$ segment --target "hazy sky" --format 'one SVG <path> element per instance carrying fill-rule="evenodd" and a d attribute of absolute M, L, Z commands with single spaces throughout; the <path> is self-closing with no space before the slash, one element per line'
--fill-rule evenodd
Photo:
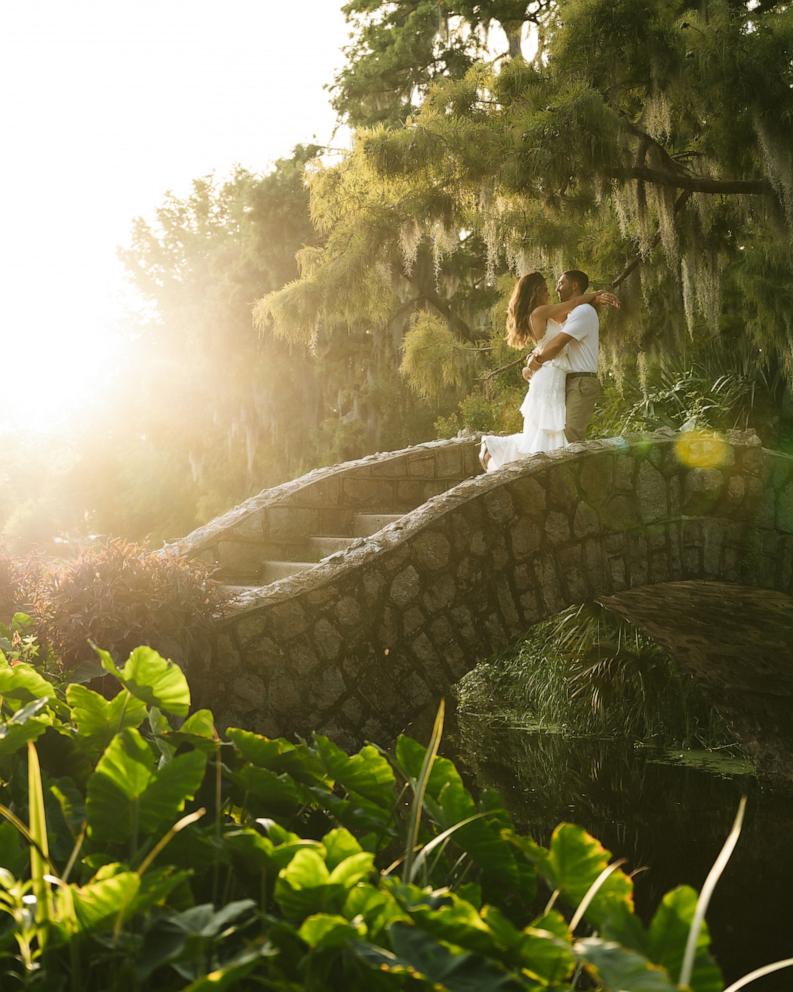
<path fill-rule="evenodd" d="M 0 157 L 1 220 L 0 317 L 5 399 L 0 426 L 32 424 L 43 426 L 61 420 L 96 387 L 117 350 L 118 324 L 123 308 L 122 274 L 115 247 L 127 240 L 134 216 L 151 216 L 167 190 L 185 194 L 193 178 L 211 173 L 224 177 L 235 163 L 260 172 L 299 142 L 330 140 L 335 120 L 323 87 L 342 63 L 341 48 L 348 36 L 338 0 L 4 0 L 0 4 L 0 82 L 3 94 L 3 153 Z"/>

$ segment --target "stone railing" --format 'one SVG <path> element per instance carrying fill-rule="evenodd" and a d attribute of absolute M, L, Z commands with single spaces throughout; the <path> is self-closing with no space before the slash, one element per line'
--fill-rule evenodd
<path fill-rule="evenodd" d="M 251 497 L 237 507 L 167 547 L 167 551 L 196 558 L 219 567 L 221 576 L 260 561 L 263 548 L 277 558 L 313 534 L 345 534 L 353 514 L 364 512 L 391 514 L 406 512 L 480 471 L 477 454 L 479 440 L 477 435 L 447 440 L 432 441 L 395 452 L 379 453 L 331 467 L 317 469 L 299 478 Z"/>

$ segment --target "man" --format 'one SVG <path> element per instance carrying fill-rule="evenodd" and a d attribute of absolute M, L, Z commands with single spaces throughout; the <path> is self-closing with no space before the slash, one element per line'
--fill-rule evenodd
<path fill-rule="evenodd" d="M 537 347 L 531 354 L 524 370 L 524 378 L 528 380 L 542 364 L 549 362 L 566 372 L 566 397 L 565 436 L 568 443 L 583 441 L 596 403 L 603 391 L 597 376 L 599 345 L 599 322 L 597 310 L 590 303 L 583 303 L 573 309 L 566 318 L 562 331 L 545 344 Z M 584 295 L 589 284 L 588 276 L 579 270 L 568 270 L 561 275 L 556 286 L 559 301 L 563 303 L 576 295 Z M 615 296 L 612 305 L 618 306 L 619 302 Z"/>

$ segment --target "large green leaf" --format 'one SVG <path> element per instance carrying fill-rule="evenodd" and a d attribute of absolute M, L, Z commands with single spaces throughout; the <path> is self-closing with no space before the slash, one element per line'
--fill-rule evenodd
<path fill-rule="evenodd" d="M 149 870 L 140 878 L 140 886 L 137 894 L 131 905 L 127 914 L 129 918 L 165 901 L 171 892 L 188 881 L 193 874 L 191 870 L 175 870 L 172 865 L 161 868 Z"/>
<path fill-rule="evenodd" d="M 94 743 L 104 746 L 118 732 L 128 727 L 138 727 L 146 717 L 146 704 L 134 697 L 127 689 L 122 689 L 110 702 L 99 694 L 80 684 L 70 684 L 66 690 L 66 697 L 72 711 L 72 716 L 80 736 L 91 739 Z"/>
<path fill-rule="evenodd" d="M 175 757 L 158 771 L 146 789 L 141 799 L 140 808 L 140 826 L 145 833 L 152 833 L 162 826 L 172 824 L 184 807 L 187 800 L 192 799 L 200 787 L 204 777 L 207 759 L 203 752 L 196 750 Z"/>
<path fill-rule="evenodd" d="M 676 992 L 676 988 L 665 969 L 651 962 L 643 956 L 616 943 L 593 938 L 588 938 L 578 942 L 575 946 L 576 953 L 594 975 L 607 992 Z"/>
<path fill-rule="evenodd" d="M 574 968 L 575 958 L 572 949 L 572 941 L 566 921 L 557 911 L 549 911 L 523 930 L 518 930 L 496 906 L 485 906 L 482 911 L 482 918 L 493 934 L 499 946 L 508 951 L 507 961 L 514 966 L 527 970 L 539 981 L 552 985 L 567 979 Z"/>
<path fill-rule="evenodd" d="M 497 956 L 505 949 L 499 942 L 496 936 L 474 907 L 450 892 L 444 899 L 441 905 L 420 905 L 412 907 L 411 914 L 416 925 L 438 938 L 466 949 L 491 956 Z"/>
<path fill-rule="evenodd" d="M 344 903 L 343 913 L 346 918 L 351 920 L 358 916 L 362 917 L 366 924 L 370 939 L 379 940 L 383 930 L 392 922 L 398 919 L 409 920 L 407 916 L 391 893 L 367 883 L 359 883 L 350 890 Z"/>
<path fill-rule="evenodd" d="M 330 873 L 320 852 L 310 848 L 298 851 L 288 865 L 279 874 L 279 878 L 289 882 L 292 887 L 302 889 L 318 887 L 325 884 L 329 881 Z"/>
<path fill-rule="evenodd" d="M 502 886 L 519 890 L 524 901 L 531 902 L 536 890 L 536 875 L 532 867 L 517 855 L 514 847 L 505 841 L 498 826 L 480 819 L 466 824 L 454 832 L 450 839 L 453 844 L 465 851 L 485 874 L 485 880 L 489 885 Z M 433 816 L 443 829 L 448 829 L 475 814 L 477 809 L 473 799 L 463 785 L 452 778 L 442 786 L 436 800 L 428 802 Z M 494 811 L 493 816 L 498 818 L 498 811 Z"/>
<path fill-rule="evenodd" d="M 342 827 L 332 830 L 323 836 L 322 843 L 326 851 L 325 860 L 328 867 L 331 871 L 345 859 L 362 852 L 362 847 L 353 835 L 346 829 Z"/>
<path fill-rule="evenodd" d="M 400 734 L 395 749 L 395 754 L 398 766 L 407 779 L 416 781 L 421 771 L 426 749 L 423 745 L 409 737 Z M 464 789 L 462 779 L 453 762 L 440 756 L 435 757 L 427 786 L 427 796 L 431 799 L 437 798 L 443 788 L 447 785 L 452 784 Z"/>
<path fill-rule="evenodd" d="M 608 866 L 611 855 L 599 842 L 579 826 L 564 823 L 559 825 L 553 833 L 548 853 L 547 867 L 550 873 L 549 885 L 560 890 L 568 903 L 574 908 L 580 903 L 603 870 Z M 620 870 L 615 870 L 596 893 L 585 915 L 599 926 L 604 921 L 614 906 L 620 904 L 632 907 L 633 884 L 631 879 Z"/>
<path fill-rule="evenodd" d="M 321 856 L 324 852 L 323 846 L 314 840 L 295 839 L 276 844 L 268 837 L 251 828 L 242 828 L 227 832 L 223 838 L 225 846 L 245 865 L 247 870 L 259 872 L 273 869 L 277 872 L 286 867 L 298 851 L 307 848 L 316 849 Z"/>
<path fill-rule="evenodd" d="M 63 778 L 50 781 L 50 791 L 57 800 L 67 826 L 73 835 L 78 834 L 86 817 L 85 802 L 83 794 L 71 778 Z"/>
<path fill-rule="evenodd" d="M 373 872 L 374 855 L 369 852 L 360 852 L 343 859 L 330 871 L 329 880 L 331 884 L 340 884 L 349 889 L 358 882 L 363 880 Z"/>
<path fill-rule="evenodd" d="M 46 710 L 48 702 L 46 697 L 34 699 L 18 709 L 8 722 L 0 723 L 0 758 L 13 754 L 29 742 L 37 740 L 52 723 L 52 717 Z"/>
<path fill-rule="evenodd" d="M 266 944 L 251 950 L 245 950 L 209 973 L 205 976 L 194 981 L 184 988 L 183 992 L 224 992 L 236 986 L 254 969 L 261 958 L 275 954 L 275 950 Z"/>
<path fill-rule="evenodd" d="M 72 895 L 75 915 L 82 931 L 111 924 L 121 912 L 128 908 L 139 892 L 140 879 L 136 872 L 123 871 L 112 876 L 89 882 L 85 886 L 73 888 Z"/>
<path fill-rule="evenodd" d="M 149 832 L 174 820 L 188 799 L 192 798 L 202 782 L 206 759 L 202 752 L 194 751 L 175 758 L 158 773 L 155 769 L 153 752 L 136 729 L 129 728 L 116 735 L 105 750 L 88 782 L 86 807 L 91 834 L 98 839 L 116 843 L 126 841 L 139 830 Z"/>
<path fill-rule="evenodd" d="M 32 700 L 43 698 L 56 699 L 56 691 L 53 685 L 49 682 L 31 665 L 27 663 L 19 663 L 12 666 L 0 651 L 0 696 L 11 703 L 24 705 Z"/>
<path fill-rule="evenodd" d="M 310 916 L 303 921 L 298 932 L 300 937 L 314 950 L 325 950 L 341 946 L 364 935 L 366 931 L 365 926 L 361 923 L 350 922 L 342 916 L 335 914 L 325 914 L 321 913 Z"/>
<path fill-rule="evenodd" d="M 307 803 L 306 791 L 287 774 L 277 774 L 267 769 L 247 764 L 234 774 L 234 780 L 243 791 L 248 806 L 259 815 L 273 816 L 293 814 Z"/>
<path fill-rule="evenodd" d="M 524 983 L 496 964 L 478 955 L 454 952 L 418 928 L 401 922 L 397 922 L 388 927 L 391 943 L 398 961 L 407 965 L 449 992 L 518 992 L 526 987 Z"/>
<path fill-rule="evenodd" d="M 208 752 L 216 748 L 218 740 L 213 715 L 209 709 L 200 709 L 191 714 L 177 731 L 166 729 L 162 736 L 168 744 L 177 747 L 182 744 L 186 744 L 203 749 Z"/>
<path fill-rule="evenodd" d="M 316 849 L 300 849 L 290 861 L 288 865 L 279 872 L 275 888 L 275 899 L 288 919 L 299 920 L 316 913 L 333 912 L 339 911 L 344 901 L 347 888 L 342 882 L 331 883 L 330 873 L 321 855 Z"/>
<path fill-rule="evenodd" d="M 648 955 L 652 961 L 665 967 L 670 975 L 677 977 L 680 973 L 690 928 L 698 900 L 697 892 L 689 886 L 679 886 L 665 895 L 651 922 L 648 934 Z M 719 970 L 709 953 L 710 938 L 707 927 L 704 923 L 698 936 L 695 960 L 690 986 L 694 992 L 719 992 L 723 987 L 723 981 Z"/>
<path fill-rule="evenodd" d="M 190 908 L 169 918 L 168 925 L 194 937 L 209 939 L 217 937 L 229 924 L 239 920 L 255 908 L 255 903 L 248 898 L 227 903 L 217 911 L 211 903 L 201 904 Z"/>
<path fill-rule="evenodd" d="M 10 872 L 15 876 L 20 876 L 26 868 L 28 856 L 28 846 L 23 841 L 22 836 L 14 824 L 4 819 L 0 819 L 0 858 L 2 862 L 2 868 Z"/>
<path fill-rule="evenodd" d="M 173 662 L 164 658 L 151 648 L 142 646 L 133 650 L 123 667 L 120 671 L 107 652 L 99 651 L 104 669 L 116 676 L 133 695 L 148 705 L 184 718 L 188 713 L 190 706 L 190 693 L 187 681 L 181 669 Z"/>
<path fill-rule="evenodd" d="M 114 737 L 105 749 L 88 781 L 86 807 L 91 834 L 97 839 L 122 842 L 129 839 L 138 822 L 140 800 L 154 776 L 154 758 L 149 747 L 136 729 L 126 729 Z"/>
<path fill-rule="evenodd" d="M 264 768 L 276 773 L 288 773 L 299 782 L 312 785 L 325 783 L 326 779 L 322 762 L 305 744 L 293 744 L 282 738 L 272 739 L 260 734 L 237 728 L 228 728 L 225 735 L 231 740 L 241 757 L 258 767 Z"/>
<path fill-rule="evenodd" d="M 392 768 L 383 754 L 374 746 L 366 745 L 355 755 L 349 756 L 326 737 L 318 735 L 316 739 L 317 750 L 330 777 L 349 791 L 360 795 L 381 807 L 390 810 L 394 802 L 395 778 Z"/>

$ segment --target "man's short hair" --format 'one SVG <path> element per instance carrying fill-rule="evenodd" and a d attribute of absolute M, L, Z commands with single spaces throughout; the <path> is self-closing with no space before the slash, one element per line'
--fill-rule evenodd
<path fill-rule="evenodd" d="M 570 282 L 578 285 L 582 293 L 587 290 L 589 283 L 589 278 L 587 274 L 580 270 L 567 270 L 564 274 Z"/>

